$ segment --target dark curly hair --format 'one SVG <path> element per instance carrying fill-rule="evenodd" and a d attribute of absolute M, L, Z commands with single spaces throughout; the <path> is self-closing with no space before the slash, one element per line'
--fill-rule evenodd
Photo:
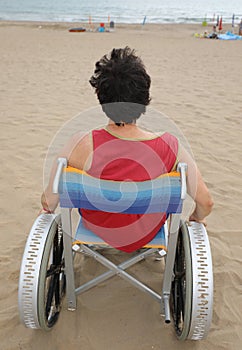
<path fill-rule="evenodd" d="M 89 81 L 94 88 L 103 110 L 109 118 L 113 120 L 118 125 L 123 122 L 126 123 L 131 123 L 140 117 L 140 115 L 146 111 L 146 107 L 150 102 L 150 96 L 149 92 L 151 81 L 150 77 L 147 73 L 142 61 L 135 53 L 135 51 L 126 46 L 124 49 L 113 49 L 109 55 L 105 55 L 97 62 L 96 62 L 94 74 Z"/>

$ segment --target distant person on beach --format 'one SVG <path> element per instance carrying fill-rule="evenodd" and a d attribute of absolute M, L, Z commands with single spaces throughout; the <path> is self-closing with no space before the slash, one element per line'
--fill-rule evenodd
<path fill-rule="evenodd" d="M 111 53 L 102 57 L 96 64 L 94 74 L 90 77 L 90 82 L 108 119 L 106 126 L 93 130 L 76 142 L 75 147 L 71 146 L 72 151 L 68 158 L 68 165 L 85 171 L 92 176 L 108 180 L 122 181 L 127 180 L 140 181 L 153 179 L 164 173 L 170 172 L 176 168 L 178 162 L 184 162 L 188 164 L 187 176 L 188 192 L 195 202 L 195 208 L 190 217 L 191 221 L 203 222 L 212 209 L 213 203 L 210 193 L 202 178 L 201 174 L 192 158 L 179 142 L 177 138 L 168 132 L 158 135 L 139 127 L 136 122 L 146 111 L 146 107 L 150 102 L 150 88 L 151 80 L 141 59 L 128 47 L 121 49 L 113 49 Z M 134 230 L 143 232 L 147 222 L 151 228 L 139 241 L 119 248 L 120 249 L 129 252 L 140 248 L 153 239 L 166 220 L 166 216 L 159 213 L 151 214 L 130 214 L 110 213 L 92 210 L 80 209 L 83 223 L 88 229 L 89 224 L 104 228 L 112 228 L 123 227 L 126 233 L 128 228 L 132 224 L 132 234 Z M 44 212 L 53 212 L 58 204 L 58 197 L 52 194 L 52 179 L 42 196 L 41 202 Z M 99 235 L 98 228 L 95 233 Z"/>

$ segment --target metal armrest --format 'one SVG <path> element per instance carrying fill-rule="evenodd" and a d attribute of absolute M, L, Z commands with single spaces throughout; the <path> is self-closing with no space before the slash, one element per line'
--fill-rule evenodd
<path fill-rule="evenodd" d="M 67 167 L 67 159 L 65 158 L 58 158 L 57 162 L 58 164 L 55 177 L 53 183 L 53 188 L 52 190 L 54 194 L 58 194 L 58 190 L 60 179 L 62 172 L 63 168 L 66 167 Z"/>
<path fill-rule="evenodd" d="M 178 171 L 180 172 L 181 178 L 181 198 L 183 201 L 186 197 L 187 189 L 186 178 L 187 164 L 185 163 L 178 163 L 177 170 Z"/>

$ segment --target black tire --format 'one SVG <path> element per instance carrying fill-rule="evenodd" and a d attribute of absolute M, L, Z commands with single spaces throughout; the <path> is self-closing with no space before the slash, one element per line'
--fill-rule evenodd
<path fill-rule="evenodd" d="M 58 220 L 54 220 L 50 228 L 45 244 L 39 274 L 37 300 L 39 327 L 45 330 L 50 330 L 56 323 L 59 317 L 62 301 L 65 294 L 66 284 L 66 280 L 64 270 L 64 252 L 62 228 L 60 218 Z"/>
<path fill-rule="evenodd" d="M 185 340 L 188 336 L 190 328 L 192 313 L 192 292 L 193 288 L 192 273 L 192 264 L 191 247 L 189 233 L 186 224 L 182 221 L 179 231 L 178 235 L 176 253 L 173 272 L 174 272 L 174 278 L 172 282 L 171 291 L 171 307 L 174 324 L 175 329 L 178 340 Z"/>

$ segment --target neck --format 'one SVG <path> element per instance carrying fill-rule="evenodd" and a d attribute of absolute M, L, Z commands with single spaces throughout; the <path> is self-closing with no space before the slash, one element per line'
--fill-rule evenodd
<path fill-rule="evenodd" d="M 110 118 L 108 125 L 108 126 L 117 128 L 121 127 L 125 127 L 136 126 L 136 122 L 128 123 L 126 123 L 121 121 L 118 123 L 113 122 Z"/>

